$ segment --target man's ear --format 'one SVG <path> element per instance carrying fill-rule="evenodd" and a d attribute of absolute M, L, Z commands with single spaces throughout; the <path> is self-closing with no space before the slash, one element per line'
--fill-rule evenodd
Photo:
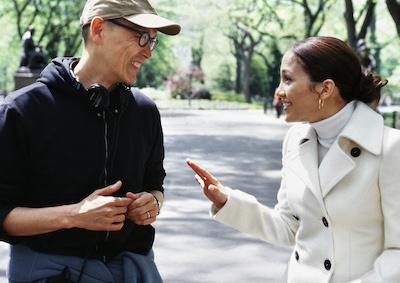
<path fill-rule="evenodd" d="M 95 16 L 91 21 L 90 26 L 90 36 L 92 40 L 95 44 L 100 44 L 102 40 L 103 36 L 104 27 L 103 25 L 105 21 L 100 17 Z"/>
<path fill-rule="evenodd" d="M 326 79 L 317 86 L 317 92 L 319 93 L 319 97 L 324 100 L 333 95 L 336 85 L 334 81 L 330 79 Z"/>

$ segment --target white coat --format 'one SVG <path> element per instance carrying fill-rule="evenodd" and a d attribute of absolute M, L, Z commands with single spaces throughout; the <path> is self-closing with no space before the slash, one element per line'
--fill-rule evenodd
<path fill-rule="evenodd" d="M 293 252 L 289 262 L 288 282 L 305 283 L 383 282 L 400 283 L 400 169 L 400 131 L 383 126 L 383 118 L 362 102 L 357 102 L 353 115 L 318 167 L 318 140 L 314 129 L 308 124 L 296 125 L 289 130 L 283 143 L 282 180 L 278 196 L 278 202 L 274 209 L 262 205 L 252 196 L 241 191 L 228 189 L 229 195 L 227 203 L 214 215 L 215 219 L 234 228 L 262 239 L 270 243 L 285 246 L 293 246 Z"/>

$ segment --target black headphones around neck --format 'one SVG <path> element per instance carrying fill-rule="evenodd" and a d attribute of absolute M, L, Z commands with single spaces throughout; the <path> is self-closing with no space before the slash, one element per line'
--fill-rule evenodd
<path fill-rule="evenodd" d="M 104 111 L 108 111 L 111 107 L 113 111 L 114 110 L 118 110 L 122 114 L 126 109 L 128 105 L 131 94 L 131 90 L 127 85 L 120 83 L 117 84 L 109 91 L 103 86 L 97 83 L 90 85 L 87 91 L 89 98 L 89 103 L 91 107 L 95 112 L 100 113 Z"/>

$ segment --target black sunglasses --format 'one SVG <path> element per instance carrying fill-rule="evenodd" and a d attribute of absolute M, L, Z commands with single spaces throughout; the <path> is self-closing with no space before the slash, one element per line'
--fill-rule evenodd
<path fill-rule="evenodd" d="M 109 19 L 111 20 L 107 20 L 107 21 L 131 31 L 138 33 L 140 35 L 139 40 L 139 45 L 140 47 L 144 47 L 148 44 L 150 44 L 150 50 L 152 51 L 156 46 L 158 42 L 158 39 L 155 37 L 151 37 L 149 32 L 145 31 L 138 30 L 130 26 L 119 21 L 114 19 Z"/>

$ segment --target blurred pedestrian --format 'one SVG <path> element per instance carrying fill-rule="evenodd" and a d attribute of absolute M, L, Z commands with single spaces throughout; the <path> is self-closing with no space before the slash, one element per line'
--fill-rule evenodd
<path fill-rule="evenodd" d="M 400 176 L 397 169 L 400 158 L 400 131 L 384 126 L 382 117 L 366 105 L 380 96 L 380 90 L 387 82 L 371 72 L 363 73 L 356 54 L 341 40 L 331 37 L 312 37 L 296 44 L 285 53 L 282 62 L 279 95 L 284 105 L 287 122 L 299 122 L 289 130 L 283 142 L 282 155 L 282 178 L 277 205 L 273 208 L 265 207 L 249 194 L 223 186 L 212 174 L 191 160 L 186 161 L 196 173 L 195 177 L 212 203 L 211 211 L 214 219 L 239 230 L 276 245 L 293 247 L 288 270 L 288 282 L 329 283 L 358 282 L 400 282 L 400 226 L 398 222 L 400 218 Z"/>
<path fill-rule="evenodd" d="M 273 105 L 274 108 L 276 112 L 276 117 L 279 119 L 283 111 L 283 104 L 280 97 L 278 93 L 278 89 L 276 89 L 274 94 Z"/>
<path fill-rule="evenodd" d="M 164 159 L 163 136 L 158 109 L 152 101 L 137 90 L 131 88 L 143 63 L 150 58 L 157 43 L 157 31 L 173 36 L 179 33 L 180 25 L 159 16 L 147 0 L 88 0 L 83 10 L 80 21 L 84 42 L 82 58 L 56 58 L 45 68 L 37 82 L 8 95 L 4 104 L 0 106 L 0 239 L 11 244 L 8 277 L 10 282 L 136 282 L 153 283 L 162 282 L 154 261 L 152 249 L 155 231 L 151 224 L 156 221 L 163 201 Z"/>

